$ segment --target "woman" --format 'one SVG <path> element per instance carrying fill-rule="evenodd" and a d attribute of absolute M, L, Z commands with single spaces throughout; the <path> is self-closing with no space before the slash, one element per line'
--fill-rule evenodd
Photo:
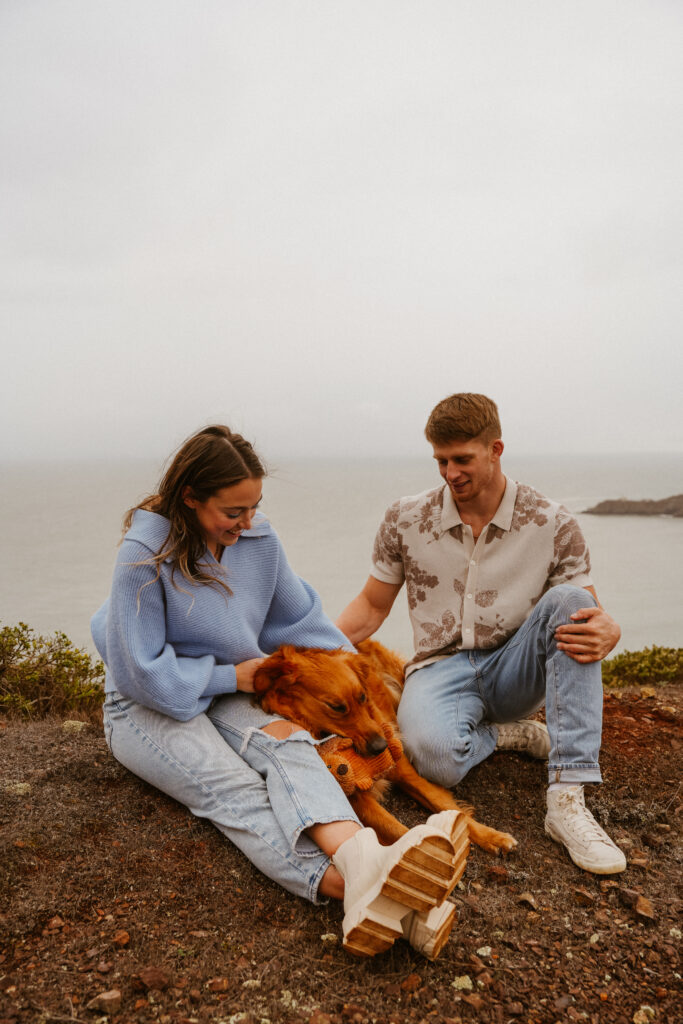
<path fill-rule="evenodd" d="M 436 815 L 390 847 L 380 847 L 373 830 L 362 828 L 342 791 L 319 757 L 313 737 L 295 724 L 272 717 L 253 704 L 253 677 L 264 656 L 283 643 L 332 649 L 350 644 L 324 615 L 317 594 L 291 570 L 276 534 L 258 509 L 265 470 L 249 442 L 224 426 L 209 426 L 188 439 L 176 454 L 157 491 L 127 513 L 110 598 L 91 620 L 94 642 L 107 667 L 104 719 L 106 740 L 114 756 L 135 774 L 209 820 L 263 872 L 290 891 L 317 903 L 322 895 L 344 899 L 344 945 L 365 956 L 386 949 L 403 933 L 424 955 L 435 956 L 451 928 L 453 907 L 442 901 L 455 880 L 451 873 L 437 888 L 427 864 L 452 856 L 453 814 Z M 411 910 L 421 903 L 434 908 L 421 914 Z M 392 898 L 385 896 L 390 872 Z"/>

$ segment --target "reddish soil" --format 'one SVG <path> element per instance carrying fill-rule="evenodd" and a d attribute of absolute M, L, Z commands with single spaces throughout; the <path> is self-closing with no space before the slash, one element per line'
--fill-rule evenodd
<path fill-rule="evenodd" d="M 275 1022 L 320 1024 L 478 1021 L 493 1024 L 580 1021 L 603 1024 L 683 1020 L 679 955 L 681 932 L 681 850 L 677 828 L 683 808 L 681 770 L 683 689 L 669 686 L 649 696 L 633 691 L 606 695 L 603 753 L 604 787 L 590 791 L 587 802 L 626 853 L 630 864 L 623 875 L 603 879 L 580 871 L 543 832 L 544 765 L 510 754 L 498 753 L 470 774 L 457 793 L 476 805 L 480 818 L 517 836 L 520 847 L 503 862 L 473 849 L 464 878 L 454 893 L 460 920 L 437 962 L 426 962 L 403 941 L 371 961 L 347 956 L 339 941 L 342 912 L 338 903 L 316 908 L 284 892 L 255 871 L 212 827 L 130 775 L 112 759 L 98 730 L 90 724 L 80 733 L 66 732 L 58 721 L 23 724 L 0 722 L 0 1024 L 47 1024 L 51 1021 L 174 1022 Z M 411 826 L 424 814 L 401 795 L 391 795 L 390 808 Z"/>

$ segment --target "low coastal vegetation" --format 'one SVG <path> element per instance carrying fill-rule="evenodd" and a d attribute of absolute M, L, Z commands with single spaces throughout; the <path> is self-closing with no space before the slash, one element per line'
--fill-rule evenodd
<path fill-rule="evenodd" d="M 603 682 L 605 687 L 614 688 L 629 686 L 674 684 L 683 682 L 683 648 L 664 647 L 655 645 L 636 652 L 626 651 L 603 662 Z"/>
<path fill-rule="evenodd" d="M 16 626 L 6 626 L 0 629 L 0 712 L 14 718 L 36 719 L 52 715 L 62 717 L 75 717 L 95 721 L 100 717 L 104 684 L 104 666 L 102 662 L 91 657 L 87 651 L 77 648 L 63 632 L 57 632 L 51 637 L 38 636 L 31 627 L 21 622 Z"/>
<path fill-rule="evenodd" d="M 0 713 L 12 718 L 37 719 L 50 716 L 79 718 L 96 722 L 101 720 L 105 668 L 102 662 L 92 657 L 86 650 L 77 648 L 62 631 L 48 637 L 39 635 L 24 622 L 14 626 L 0 628 Z M 636 652 L 624 652 L 603 662 L 603 681 L 606 688 L 615 688 L 637 685 L 660 685 L 683 682 L 683 648 L 652 646 Z"/>

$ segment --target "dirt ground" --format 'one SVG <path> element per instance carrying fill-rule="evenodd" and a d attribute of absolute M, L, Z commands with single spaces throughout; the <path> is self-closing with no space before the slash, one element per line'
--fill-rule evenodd
<path fill-rule="evenodd" d="M 624 875 L 602 878 L 580 871 L 543 832 L 544 765 L 516 755 L 498 753 L 471 773 L 457 793 L 474 804 L 482 820 L 515 834 L 520 847 L 503 862 L 474 849 L 454 897 L 460 919 L 438 961 L 430 964 L 402 941 L 371 961 L 351 958 L 339 943 L 342 912 L 338 903 L 316 908 L 286 893 L 255 871 L 212 827 L 130 775 L 112 759 L 96 727 L 70 732 L 57 721 L 30 724 L 0 723 L 0 1024 L 46 1024 L 51 1021 L 196 1022 L 351 1024 L 405 1022 L 612 1022 L 682 1021 L 679 953 L 681 934 L 681 848 L 677 829 L 683 809 L 681 770 L 683 687 L 607 694 L 602 762 L 606 785 L 589 793 L 589 805 L 627 854 L 629 866 Z M 410 826 L 425 816 L 403 796 L 392 795 L 388 806 Z"/>

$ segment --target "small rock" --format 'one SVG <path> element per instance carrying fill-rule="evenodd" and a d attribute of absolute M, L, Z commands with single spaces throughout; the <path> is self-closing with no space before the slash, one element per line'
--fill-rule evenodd
<path fill-rule="evenodd" d="M 532 893 L 526 892 L 520 895 L 517 899 L 516 902 L 521 904 L 524 903 L 526 904 L 534 910 L 538 911 L 538 907 L 535 898 Z"/>
<path fill-rule="evenodd" d="M 23 796 L 28 795 L 31 791 L 31 783 L 23 782 L 4 783 L 3 789 L 9 794 L 17 796 Z"/>
<path fill-rule="evenodd" d="M 471 994 L 463 994 L 462 999 L 474 1008 L 478 1012 L 484 1007 L 484 999 L 478 993 L 473 993 Z"/>
<path fill-rule="evenodd" d="M 77 733 L 86 728 L 86 723 L 82 721 L 72 720 L 65 720 L 62 724 L 63 731 L 71 733 Z"/>
<path fill-rule="evenodd" d="M 246 989 L 256 989 L 261 987 L 261 981 L 258 979 L 247 979 L 242 983 L 242 987 Z"/>
<path fill-rule="evenodd" d="M 330 1015 L 320 1010 L 315 1010 L 312 1014 L 309 1019 L 309 1024 L 331 1024 L 331 1019 Z"/>
<path fill-rule="evenodd" d="M 338 936 L 333 933 L 325 933 L 320 936 L 321 941 L 323 944 L 334 945 L 338 944 Z"/>
<path fill-rule="evenodd" d="M 343 1004 L 342 1015 L 344 1018 L 351 1019 L 358 1015 L 362 1018 L 365 1014 L 364 1008 L 357 1004 L 351 1003 Z"/>
<path fill-rule="evenodd" d="M 653 920 L 655 919 L 655 913 L 652 905 L 649 899 L 636 891 L 624 887 L 619 889 L 619 894 L 623 902 L 634 910 L 637 915 Z"/>
<path fill-rule="evenodd" d="M 633 1024 L 647 1024 L 655 1018 L 655 1011 L 651 1006 L 643 1005 L 633 1014 Z"/>
<path fill-rule="evenodd" d="M 504 866 L 492 864 L 487 867 L 487 874 L 495 881 L 499 884 L 507 884 L 510 880 L 508 871 Z"/>
<path fill-rule="evenodd" d="M 491 957 L 492 948 L 489 946 L 483 946 L 476 950 L 477 956 Z"/>
<path fill-rule="evenodd" d="M 217 977 L 209 980 L 207 983 L 207 988 L 213 992 L 224 992 L 228 990 L 230 984 L 228 979 L 224 977 Z"/>
<path fill-rule="evenodd" d="M 99 994 L 87 1003 L 87 1009 L 98 1010 L 108 1013 L 114 1012 L 120 1008 L 122 999 L 122 995 L 119 989 L 114 989 Z"/>
<path fill-rule="evenodd" d="M 415 992 L 422 986 L 422 980 L 421 976 L 415 973 L 412 973 L 401 981 L 400 986 L 403 991 L 410 992 Z"/>
<path fill-rule="evenodd" d="M 472 991 L 474 987 L 472 979 L 467 975 L 456 977 L 451 984 L 452 987 L 458 991 Z"/>
<path fill-rule="evenodd" d="M 112 943 L 119 947 L 123 947 L 129 944 L 130 940 L 130 936 L 128 932 L 124 930 L 119 930 L 114 933 L 112 939 Z"/>
<path fill-rule="evenodd" d="M 150 965 L 140 970 L 138 976 L 143 985 L 147 990 L 151 989 L 163 991 L 169 987 L 171 980 L 169 976 L 164 971 L 157 967 Z"/>

